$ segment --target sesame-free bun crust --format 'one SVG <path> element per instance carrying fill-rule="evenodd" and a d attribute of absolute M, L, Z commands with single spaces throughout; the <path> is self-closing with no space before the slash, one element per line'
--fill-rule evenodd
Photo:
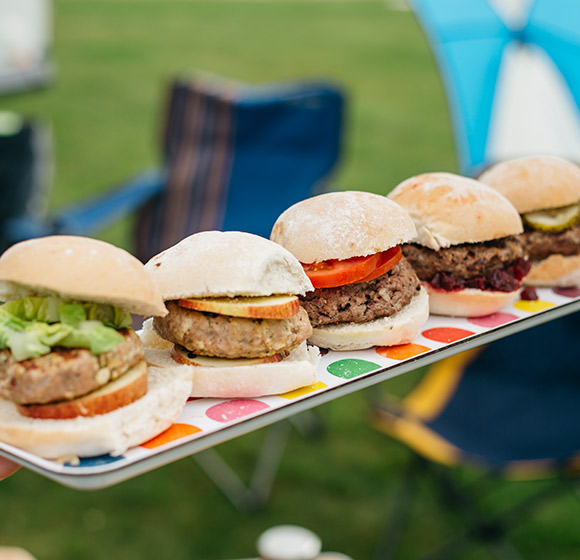
<path fill-rule="evenodd" d="M 437 315 L 464 317 L 479 317 L 489 315 L 496 312 L 513 301 L 518 297 L 519 290 L 508 292 L 481 290 L 469 288 L 461 290 L 448 291 L 431 287 L 428 283 L 422 283 L 429 292 L 430 313 Z"/>
<path fill-rule="evenodd" d="M 175 365 L 170 368 L 149 367 L 147 394 L 135 402 L 107 414 L 63 420 L 41 419 L 28 418 L 19 414 L 15 404 L 8 400 L 0 399 L 0 441 L 1 441 L 48 459 L 71 459 L 75 457 L 92 457 L 109 453 L 114 456 L 120 455 L 130 448 L 145 442 L 167 429 L 177 420 L 191 392 L 192 377 L 188 367 Z"/>
<path fill-rule="evenodd" d="M 438 172 L 419 175 L 409 178 L 398 185 L 388 196 L 403 207 L 410 215 L 417 229 L 416 243 L 435 250 L 459 244 L 481 242 L 518 234 L 523 231 L 521 219 L 516 209 L 504 196 L 476 180 L 449 173 Z"/>
<path fill-rule="evenodd" d="M 480 176 L 480 180 L 508 198 L 520 213 L 524 213 L 542 209 L 556 208 L 580 202 L 580 166 L 559 157 L 544 155 L 521 158 L 499 163 L 491 167 Z"/>
<path fill-rule="evenodd" d="M 364 256 L 384 251 L 399 244 L 406 242 L 415 237 L 416 232 L 413 223 L 407 213 L 396 204 L 382 196 L 366 192 L 352 191 L 344 191 L 323 194 L 296 203 L 280 215 L 272 230 L 271 239 L 288 249 L 300 262 L 310 263 L 333 259 L 346 259 L 358 256 Z"/>
<path fill-rule="evenodd" d="M 309 342 L 318 346 L 332 350 L 343 351 L 366 349 L 376 346 L 389 346 L 408 343 L 414 339 L 420 329 L 428 319 L 429 311 L 429 304 L 427 292 L 423 287 L 419 294 L 413 297 L 410 303 L 393 316 L 380 318 L 364 323 L 346 323 L 329 325 L 313 328 L 313 335 L 309 338 Z"/>
<path fill-rule="evenodd" d="M 580 285 L 580 255 L 566 256 L 559 254 L 553 254 L 540 261 L 531 262 L 532 268 L 522 281 L 526 285 L 550 287 L 568 287 Z"/>
<path fill-rule="evenodd" d="M 289 353 L 282 361 L 250 365 L 225 367 L 181 366 L 189 369 L 193 377 L 191 397 L 230 398 L 246 398 L 280 394 L 316 383 L 317 379 L 316 369 L 320 356 L 318 349 L 303 342 Z M 145 350 L 145 359 L 151 364 L 162 367 L 171 367 L 176 364 L 171 355 L 173 344 L 161 338 L 153 328 L 151 319 L 145 321 L 141 335 Z"/>
<path fill-rule="evenodd" d="M 111 304 L 137 314 L 164 316 L 167 312 L 156 287 L 139 260 L 126 251 L 108 243 L 90 238 L 73 236 L 49 236 L 16 243 L 0 256 L 0 300 L 10 300 L 35 295 L 55 295 L 63 298 Z"/>
<path fill-rule="evenodd" d="M 153 257 L 145 266 L 160 291 L 164 301 L 192 297 L 206 297 L 267 296 L 275 294 L 303 294 L 313 288 L 301 265 L 291 253 L 269 240 L 253 234 L 241 232 L 230 232 L 209 231 L 193 234 L 172 247 Z"/>

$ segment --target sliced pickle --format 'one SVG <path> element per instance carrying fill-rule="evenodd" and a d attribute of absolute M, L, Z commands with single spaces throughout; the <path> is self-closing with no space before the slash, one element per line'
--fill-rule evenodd
<path fill-rule="evenodd" d="M 522 215 L 523 221 L 532 228 L 540 231 L 553 232 L 557 232 L 562 231 L 571 227 L 577 223 L 580 217 L 580 203 L 552 209 L 540 210 L 526 213 Z"/>

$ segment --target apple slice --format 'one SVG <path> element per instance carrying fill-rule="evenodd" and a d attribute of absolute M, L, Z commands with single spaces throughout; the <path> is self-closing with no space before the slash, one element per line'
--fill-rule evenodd
<path fill-rule="evenodd" d="M 291 295 L 273 295 L 275 296 L 259 297 L 211 298 L 197 298 L 179 299 L 178 304 L 182 307 L 203 312 L 209 312 L 229 316 L 260 319 L 285 319 L 293 316 L 299 311 L 299 301 L 297 296 Z"/>
<path fill-rule="evenodd" d="M 147 391 L 147 365 L 142 360 L 125 374 L 97 390 L 78 398 L 68 401 L 61 401 L 53 403 L 34 405 L 17 405 L 18 410 L 22 415 L 33 418 L 52 419 L 69 419 L 81 416 L 93 416 L 107 413 L 133 402 L 145 395 Z"/>
<path fill-rule="evenodd" d="M 172 358 L 178 363 L 188 365 L 210 367 L 222 367 L 254 365 L 265 363 L 279 362 L 284 359 L 284 354 L 275 354 L 271 356 L 255 358 L 240 358 L 234 359 L 200 356 L 195 354 L 180 346 L 174 346 L 171 353 Z"/>

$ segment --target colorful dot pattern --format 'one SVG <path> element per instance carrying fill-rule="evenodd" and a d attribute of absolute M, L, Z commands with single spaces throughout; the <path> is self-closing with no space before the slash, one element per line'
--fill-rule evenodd
<path fill-rule="evenodd" d="M 552 289 L 539 288 L 537 300 L 528 301 L 519 299 L 499 312 L 483 317 L 459 318 L 431 316 L 412 342 L 392 347 L 380 347 L 351 352 L 322 351 L 318 372 L 318 383 L 282 394 L 256 398 L 234 399 L 190 399 L 185 406 L 180 418 L 163 433 L 118 457 L 105 456 L 82 459 L 78 465 L 66 465 L 39 459 L 38 467 L 62 474 L 69 472 L 73 475 L 78 469 L 89 468 L 91 474 L 130 465 L 153 453 L 162 453 L 166 450 L 219 431 L 228 427 L 310 396 L 350 382 L 357 379 L 398 365 L 405 361 L 421 357 L 446 345 L 460 342 L 485 332 L 531 316 L 558 305 L 580 298 L 580 288 L 566 288 Z"/>

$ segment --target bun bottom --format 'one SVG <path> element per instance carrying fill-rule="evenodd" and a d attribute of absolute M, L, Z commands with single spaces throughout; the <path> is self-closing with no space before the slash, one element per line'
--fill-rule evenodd
<path fill-rule="evenodd" d="M 470 288 L 453 291 L 448 291 L 434 288 L 425 283 L 424 285 L 427 289 L 429 293 L 430 311 L 432 314 L 439 315 L 463 317 L 477 317 L 489 315 L 496 312 L 503 307 L 518 298 L 519 290 L 508 292 L 481 290 Z"/>
<path fill-rule="evenodd" d="M 566 256 L 559 254 L 553 254 L 543 260 L 531 263 L 532 267 L 530 271 L 523 280 L 524 284 L 533 286 L 558 287 L 566 287 L 575 286 L 580 284 L 580 255 Z"/>
<path fill-rule="evenodd" d="M 172 369 L 150 367 L 148 374 L 148 390 L 145 396 L 130 404 L 109 413 L 95 416 L 61 420 L 28 418 L 19 414 L 14 403 L 7 400 L 0 399 L 0 440 L 6 443 L 48 459 L 59 459 L 69 462 L 78 457 L 93 457 L 109 453 L 114 456 L 120 455 L 130 448 L 145 442 L 169 428 L 179 416 L 191 392 L 191 375 L 188 368 L 177 365 Z"/>
<path fill-rule="evenodd" d="M 247 398 L 281 394 L 318 382 L 316 370 L 320 355 L 318 348 L 308 347 L 304 341 L 281 361 L 251 365 L 225 367 L 183 366 L 189 370 L 193 378 L 191 396 L 205 398 Z M 162 367 L 172 367 L 177 364 L 171 356 L 173 344 L 161 338 L 153 329 L 152 320 L 148 319 L 144 324 L 141 335 L 145 350 L 145 359 L 150 364 Z"/>
<path fill-rule="evenodd" d="M 418 295 L 414 296 L 410 303 L 399 312 L 389 317 L 383 317 L 364 323 L 345 323 L 313 328 L 313 334 L 308 341 L 318 346 L 332 350 L 343 351 L 364 349 L 376 346 L 389 346 L 407 343 L 411 342 L 416 336 L 419 330 L 427 321 L 429 313 L 429 298 L 426 290 L 422 287 Z"/>

